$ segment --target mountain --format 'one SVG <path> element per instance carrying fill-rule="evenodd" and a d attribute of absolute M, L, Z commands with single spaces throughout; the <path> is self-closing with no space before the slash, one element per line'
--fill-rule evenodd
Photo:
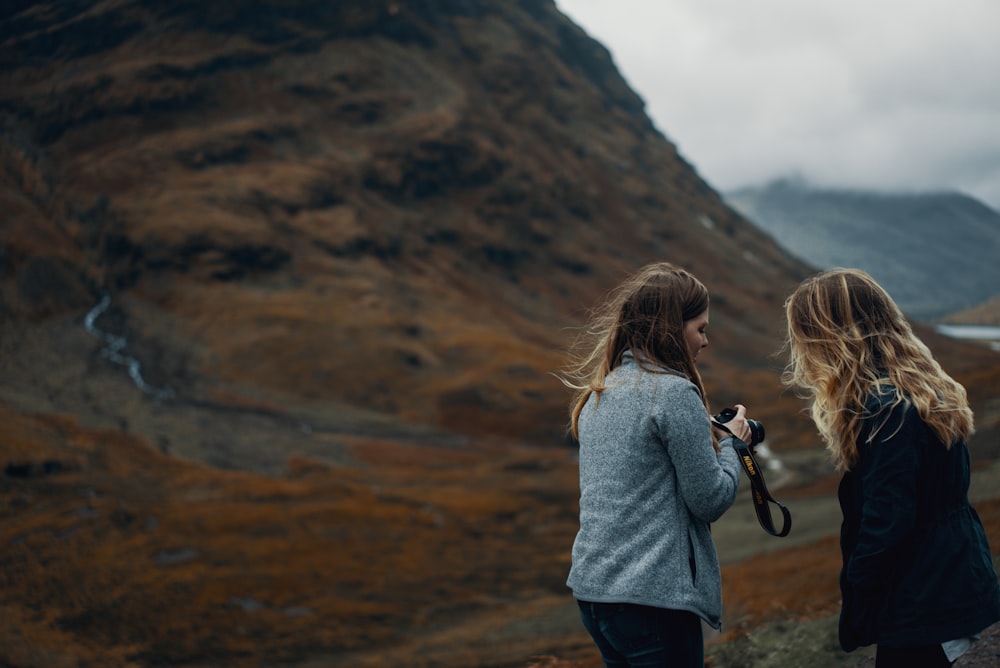
<path fill-rule="evenodd" d="M 800 181 L 780 180 L 762 187 L 749 187 L 725 194 L 726 201 L 782 243 L 791 253 L 820 268 L 847 266 L 865 269 L 889 291 L 908 315 L 927 322 L 981 304 L 1000 293 L 1000 268 L 995 259 L 1000 256 L 1000 213 L 969 196 L 949 192 L 909 194 L 815 188 Z"/>
<path fill-rule="evenodd" d="M 800 545 L 805 551 L 751 563 L 754 575 L 725 581 L 780 583 L 783 597 L 727 588 L 728 628 L 748 629 L 805 599 L 811 616 L 836 604 L 836 578 L 822 579 L 836 542 L 811 543 L 834 530 L 831 473 L 798 399 L 779 387 L 782 301 L 810 268 L 728 206 L 654 126 L 606 51 L 546 0 L 341 1 L 298 0 L 31 2 L 17 0 L 0 5 L 0 607 L 0 665 L 39 666 L 519 666 L 540 655 L 594 661 L 594 650 L 564 583 L 576 523 L 577 462 L 564 434 L 568 393 L 554 376 L 591 305 L 630 271 L 651 260 L 670 260 L 692 269 L 712 290 L 711 346 L 700 365 L 715 407 L 742 400 L 764 424 L 775 451 L 791 453 L 777 494 L 797 494 L 812 516 L 779 545 L 752 522 L 713 530 L 746 555 Z M 998 355 L 980 346 L 947 340 L 926 329 L 927 340 L 977 403 L 977 465 L 996 456 Z M 790 561 L 802 586 L 784 588 Z"/>
<path fill-rule="evenodd" d="M 256 404 L 314 426 L 409 434 L 448 433 L 562 443 L 567 394 L 550 373 L 560 368 L 567 343 L 594 301 L 628 272 L 653 259 L 679 262 L 701 277 L 715 294 L 716 379 L 723 379 L 770 354 L 780 333 L 779 302 L 807 269 L 731 210 L 650 122 L 640 98 L 624 83 L 607 51 L 547 2 L 233 2 L 131 2 L 5 4 L 0 82 L 5 266 L 2 309 L 14 330 L 5 337 L 22 383 L 7 381 L 3 396 L 21 406 L 60 412 L 101 414 L 101 425 L 123 424 L 176 453 L 225 461 L 168 428 L 152 408 L 130 406 L 96 388 L 85 406 L 66 388 L 88 383 L 78 363 L 94 355 L 100 344 L 88 336 L 65 337 L 106 294 L 112 301 L 98 326 L 127 339 L 149 386 L 169 390 L 181 411 Z"/>
<path fill-rule="evenodd" d="M 950 314 L 946 319 L 947 323 L 973 325 L 987 325 L 1000 326 L 1000 295 L 995 297 L 979 305 L 966 310 Z"/>

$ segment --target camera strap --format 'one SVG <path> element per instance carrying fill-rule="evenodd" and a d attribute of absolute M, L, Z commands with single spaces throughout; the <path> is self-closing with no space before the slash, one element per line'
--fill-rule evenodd
<path fill-rule="evenodd" d="M 764 531 L 773 536 L 784 537 L 791 531 L 791 514 L 785 506 L 773 498 L 767 489 L 762 470 L 757 462 L 749 445 L 734 435 L 735 443 L 734 448 L 751 484 L 751 495 L 758 520 Z M 783 517 L 783 525 L 780 531 L 776 531 L 768 503 L 773 503 L 779 507 Z M 713 422 L 714 426 L 732 434 L 722 423 Z"/>
<path fill-rule="evenodd" d="M 761 468 L 757 462 L 750 447 L 737 438 L 739 445 L 734 448 L 751 483 L 751 494 L 758 520 L 764 530 L 772 536 L 783 537 L 787 535 L 791 528 L 791 516 L 789 510 L 782 504 L 772 497 L 767 489 Z M 781 511 L 783 518 L 783 525 L 781 531 L 776 531 L 768 503 L 774 503 Z"/>

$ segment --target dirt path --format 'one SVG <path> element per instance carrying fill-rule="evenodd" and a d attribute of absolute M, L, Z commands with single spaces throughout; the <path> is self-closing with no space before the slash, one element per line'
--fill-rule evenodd
<path fill-rule="evenodd" d="M 341 666 L 356 668 L 381 668 L 385 666 L 406 666 L 410 668 L 473 666 L 507 667 L 512 668 L 524 666 L 534 657 L 545 655 L 568 657 L 593 654 L 592 642 L 580 623 L 579 612 L 571 597 L 567 595 L 545 595 L 515 603 L 506 602 L 493 608 L 472 613 L 459 623 L 428 629 L 404 642 L 356 653 L 340 654 L 296 663 L 294 668 L 333 668 Z"/>

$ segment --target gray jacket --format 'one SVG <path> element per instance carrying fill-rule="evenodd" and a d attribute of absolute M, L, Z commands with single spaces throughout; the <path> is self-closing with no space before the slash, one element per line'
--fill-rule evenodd
<path fill-rule="evenodd" d="M 577 599 L 594 602 L 622 602 L 694 612 L 716 629 L 721 627 L 722 602 L 720 566 L 710 531 L 710 523 L 718 519 L 734 502 L 740 477 L 740 465 L 730 437 L 723 440 L 718 455 L 712 447 L 709 420 L 695 385 L 683 376 L 643 371 L 627 352 L 621 365 L 609 374 L 603 394 L 591 396 L 579 416 L 580 458 L 580 528 L 573 545 L 572 565 L 567 584 Z"/>

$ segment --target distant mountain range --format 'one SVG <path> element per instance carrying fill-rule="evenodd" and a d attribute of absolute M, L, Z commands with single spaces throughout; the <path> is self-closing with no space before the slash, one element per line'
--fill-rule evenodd
<path fill-rule="evenodd" d="M 1000 213 L 969 196 L 952 192 L 910 194 L 816 188 L 799 181 L 779 180 L 765 186 L 746 188 L 724 194 L 728 203 L 767 232 L 794 255 L 819 268 L 846 266 L 862 268 L 880 282 L 912 318 L 930 322 L 986 302 L 1000 293 Z"/>

